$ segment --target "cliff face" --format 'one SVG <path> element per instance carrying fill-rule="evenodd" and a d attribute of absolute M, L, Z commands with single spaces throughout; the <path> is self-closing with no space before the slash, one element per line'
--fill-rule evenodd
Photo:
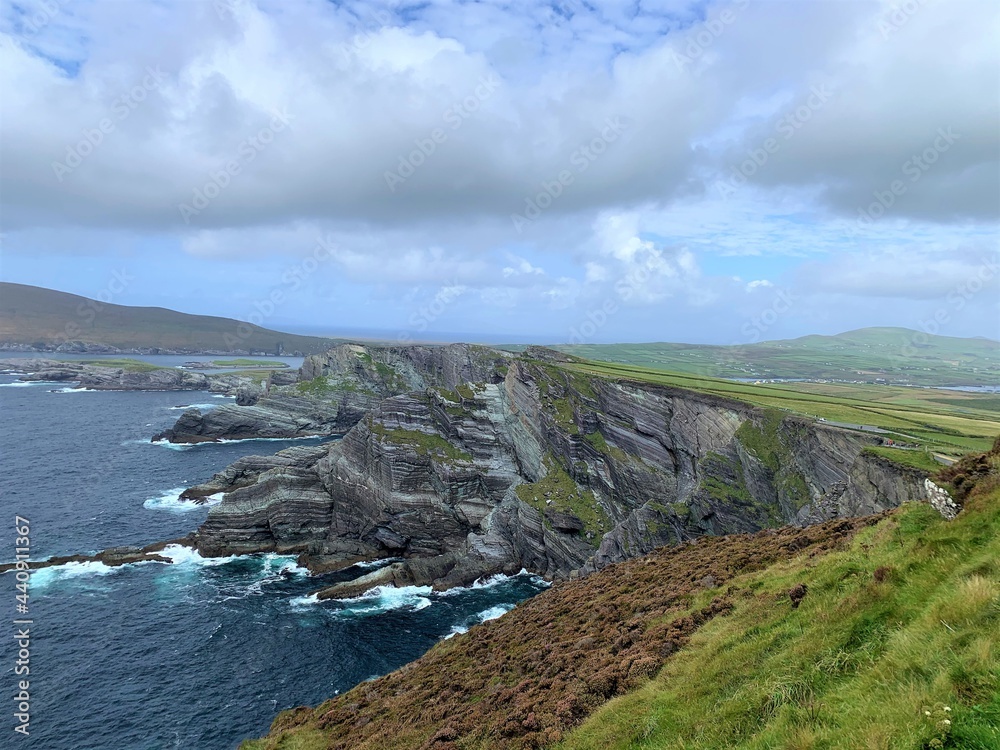
<path fill-rule="evenodd" d="M 315 568 L 335 567 L 360 558 L 404 557 L 367 583 L 433 583 L 443 587 L 467 583 L 484 574 L 525 568 L 553 578 L 568 578 L 687 539 L 874 512 L 925 496 L 924 474 L 905 472 L 863 451 L 874 438 L 694 392 L 593 377 L 535 358 L 509 358 L 477 347 L 453 360 L 446 347 L 412 352 L 341 347 L 327 355 L 311 358 L 301 375 L 336 382 L 359 362 L 397 388 L 421 387 L 377 402 L 338 442 L 317 449 L 279 454 L 272 462 L 217 477 L 204 490 L 231 489 L 197 533 L 197 547 L 207 556 L 272 550 L 302 552 Z M 353 594 L 350 586 L 325 593 L 334 597 Z"/>
<path fill-rule="evenodd" d="M 343 434 L 381 401 L 390 396 L 437 386 L 452 388 L 463 382 L 488 382 L 500 379 L 508 354 L 484 347 L 461 344 L 438 347 L 368 347 L 346 344 L 306 359 L 293 382 L 270 381 L 262 389 L 242 394 L 236 405 L 225 405 L 205 412 L 195 409 L 185 412 L 172 428 L 154 437 L 177 443 L 192 443 L 224 439 L 243 439 L 253 437 L 286 438 Z"/>

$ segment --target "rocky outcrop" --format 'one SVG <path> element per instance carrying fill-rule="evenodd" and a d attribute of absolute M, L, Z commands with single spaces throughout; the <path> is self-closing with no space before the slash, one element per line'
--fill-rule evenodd
<path fill-rule="evenodd" d="M 85 364 L 68 361 L 33 359 L 9 359 L 0 361 L 0 370 L 23 373 L 20 379 L 25 382 L 76 382 L 80 388 L 95 390 L 208 390 L 212 388 L 212 380 L 204 374 L 190 372 L 175 368 L 163 368 L 135 371 L 126 368 Z"/>
<path fill-rule="evenodd" d="M 281 468 L 291 468 L 306 469 L 315 464 L 317 460 L 327 452 L 328 447 L 324 445 L 308 445 L 289 448 L 271 455 L 243 457 L 212 477 L 208 482 L 188 489 L 183 492 L 179 499 L 196 501 L 220 493 L 230 492 L 256 483 L 260 475 L 269 470 Z"/>
<path fill-rule="evenodd" d="M 254 403 L 270 382 L 286 385 L 296 382 L 298 371 L 275 371 L 268 374 L 267 382 L 263 385 L 255 378 L 239 373 L 206 374 L 173 367 L 126 367 L 68 361 L 30 358 L 0 360 L 0 370 L 21 375 L 20 380 L 24 382 L 42 382 L 75 383 L 75 387 L 93 390 L 138 391 L 165 391 L 204 390 L 233 395 L 247 403 Z"/>
<path fill-rule="evenodd" d="M 352 427 L 384 398 L 430 387 L 453 388 L 464 382 L 487 382 L 500 380 L 510 355 L 481 346 L 458 344 L 446 346 L 378 347 L 344 344 L 322 354 L 308 357 L 297 375 L 277 371 L 259 390 L 239 393 L 236 405 L 226 405 L 207 411 L 190 410 L 181 415 L 174 427 L 154 437 L 177 443 L 191 443 L 227 439 L 243 439 L 253 437 L 288 438 L 342 434 Z"/>
<path fill-rule="evenodd" d="M 227 404 L 203 411 L 195 407 L 185 410 L 171 428 L 153 436 L 152 441 L 165 440 L 176 443 L 192 443 L 261 438 L 295 438 L 334 435 L 345 431 L 364 415 L 363 407 L 348 403 L 336 404 L 306 395 L 283 393 L 262 397 L 242 391 L 236 396 L 244 405 Z"/>
<path fill-rule="evenodd" d="M 109 548 L 92 555 L 77 554 L 64 556 L 56 556 L 43 560 L 35 560 L 24 563 L 8 563 L 0 564 L 0 574 L 13 570 L 24 569 L 19 566 L 26 565 L 28 569 L 34 570 L 74 563 L 101 563 L 109 567 L 113 567 L 142 562 L 155 562 L 170 563 L 171 559 L 160 554 L 166 547 L 174 545 L 189 547 L 193 546 L 193 537 L 189 536 L 169 541 L 153 543 L 144 547 L 130 546 L 121 546 Z"/>
<path fill-rule="evenodd" d="M 403 560 L 371 580 L 447 587 L 467 583 L 483 575 L 525 569 L 553 578 L 568 578 L 687 539 L 874 512 L 925 496 L 924 473 L 904 471 L 863 450 L 878 439 L 778 412 L 695 392 L 586 375 L 566 364 L 526 357 L 507 359 L 481 382 L 432 387 L 383 399 L 337 442 L 255 472 L 233 470 L 243 479 L 211 511 L 196 537 L 196 546 L 205 556 L 264 551 L 301 552 L 317 568 L 340 567 L 347 561 L 401 556 Z M 338 377 L 351 350 L 310 365 L 314 377 Z M 421 366 L 449 382 L 471 371 L 467 362 L 437 367 L 424 360 Z M 325 595 L 336 596 L 357 592 L 357 586 L 343 586 Z"/>

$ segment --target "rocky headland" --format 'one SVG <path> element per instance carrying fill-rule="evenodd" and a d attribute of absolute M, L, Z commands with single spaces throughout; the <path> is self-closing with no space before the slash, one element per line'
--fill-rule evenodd
<path fill-rule="evenodd" d="M 176 391 L 203 390 L 232 395 L 243 393 L 255 394 L 265 388 L 253 378 L 236 373 L 205 374 L 172 367 L 138 367 L 33 358 L 0 359 L 0 371 L 19 374 L 21 382 L 39 382 L 72 383 L 79 389 L 127 391 Z M 295 372 L 274 371 L 268 375 L 276 383 L 293 383 L 298 378 Z"/>
<path fill-rule="evenodd" d="M 203 556 L 264 552 L 297 553 L 313 571 L 335 570 L 361 560 L 400 558 L 365 577 L 318 592 L 321 597 L 348 597 L 377 585 L 432 584 L 439 588 L 467 584 L 484 575 L 526 569 L 553 579 L 574 578 L 653 550 L 696 538 L 878 513 L 910 499 L 927 499 L 926 472 L 903 467 L 865 450 L 879 438 L 697 392 L 587 374 L 578 360 L 537 348 L 516 356 L 483 347 L 370 347 L 344 345 L 306 360 L 294 386 L 274 386 L 251 403 L 182 415 L 167 440 L 343 435 L 342 440 L 242 460 L 186 494 L 190 499 L 225 492 L 191 542 Z"/>

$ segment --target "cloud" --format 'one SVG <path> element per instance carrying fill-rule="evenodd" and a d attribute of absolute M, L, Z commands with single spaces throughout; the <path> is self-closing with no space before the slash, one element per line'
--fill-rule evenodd
<path fill-rule="evenodd" d="M 995 249 L 981 248 L 964 248 L 948 254 L 930 253 L 918 247 L 912 247 L 873 254 L 854 253 L 835 261 L 816 262 L 804 266 L 799 273 L 800 283 L 817 291 L 847 294 L 878 298 L 897 298 L 917 300 L 930 300 L 944 298 L 951 292 L 969 287 L 994 293 L 1000 289 L 1000 258 Z"/>
<path fill-rule="evenodd" d="M 103 0 L 69 2 L 8 3 L 0 13 L 0 161 L 3 165 L 0 205 L 6 256 L 153 254 L 211 268 L 226 266 L 234 283 L 262 283 L 256 266 L 280 267 L 308 254 L 320 239 L 338 246 L 315 283 L 350 285 L 373 305 L 453 287 L 465 290 L 434 325 L 447 325 L 448 315 L 474 316 L 473 306 L 511 311 L 504 320 L 530 326 L 554 310 L 569 318 L 610 297 L 623 308 L 602 334 L 660 332 L 656 321 L 696 318 L 700 326 L 732 327 L 778 288 L 840 299 L 844 322 L 852 315 L 843 299 L 925 300 L 949 292 L 996 243 L 1000 199 L 998 7 L 988 0 L 927 0 L 900 8 L 888 0 L 796 3 L 704 2 L 697 0 L 491 3 L 437 0 L 417 5 L 239 0 L 144 5 Z M 546 205 L 519 232 L 510 219 L 544 195 Z"/>

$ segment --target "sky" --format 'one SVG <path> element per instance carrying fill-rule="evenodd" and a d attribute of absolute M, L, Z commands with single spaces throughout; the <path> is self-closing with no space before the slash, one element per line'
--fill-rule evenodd
<path fill-rule="evenodd" d="M 1000 336 L 1000 5 L 993 0 L 623 0 L 356 2 L 306 0 L 1 0 L 0 19 L 0 280 L 44 286 L 120 304 L 161 306 L 300 332 L 385 332 L 387 338 L 590 343 L 649 341 L 738 344 L 889 324 L 947 336 Z"/>

